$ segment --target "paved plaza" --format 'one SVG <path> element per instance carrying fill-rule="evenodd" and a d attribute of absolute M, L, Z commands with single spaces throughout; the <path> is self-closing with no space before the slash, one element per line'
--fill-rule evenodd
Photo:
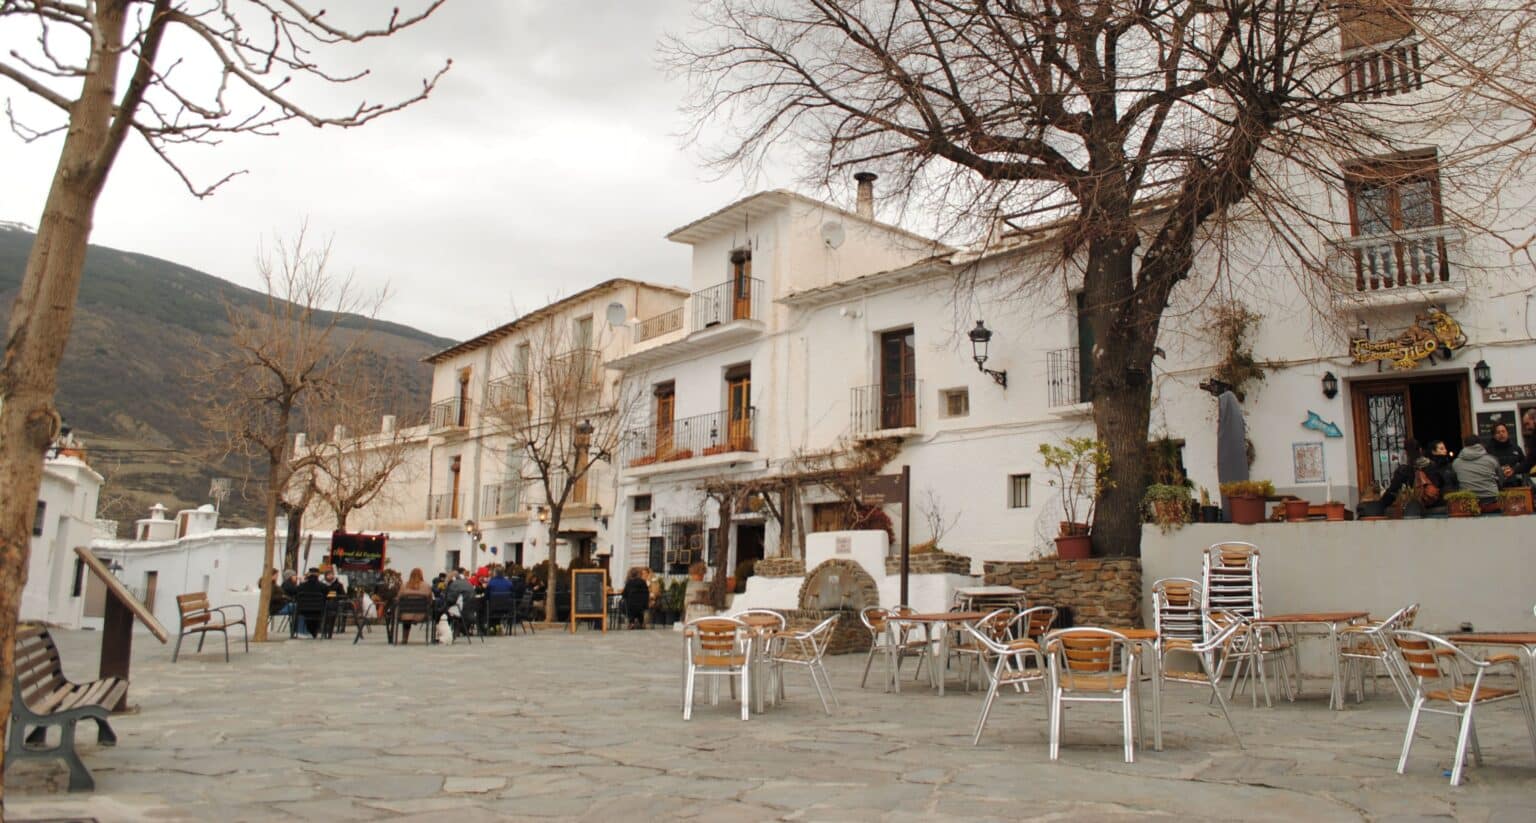
<path fill-rule="evenodd" d="M 136 639 L 131 700 L 141 711 L 113 720 L 121 744 L 100 749 L 86 723 L 81 751 L 98 784 L 94 794 L 65 794 L 62 768 L 30 760 L 13 767 L 7 789 L 9 819 L 91 816 L 101 821 L 434 820 L 770 820 L 1112 819 L 1162 815 L 1186 819 L 1389 820 L 1431 817 L 1511 821 L 1536 819 L 1536 763 L 1517 706 L 1502 703 L 1479 725 L 1487 766 L 1469 767 L 1466 785 L 1452 790 L 1445 777 L 1455 736 L 1451 719 L 1431 717 L 1405 777 L 1393 772 L 1407 713 L 1384 682 L 1384 692 L 1339 714 L 1326 710 L 1323 681 L 1310 680 L 1303 701 L 1253 710 L 1244 697 L 1233 710 L 1248 749 L 1239 750 L 1207 696 L 1192 687 L 1169 687 L 1166 749 L 1122 763 L 1116 707 L 1072 708 L 1062 759 L 1050 763 L 1042 694 L 1003 696 L 979 748 L 969 742 L 981 698 L 956 688 L 943 697 L 919 685 L 895 695 L 858 687 L 863 657 L 835 657 L 829 664 L 843 706 L 826 718 L 803 671 L 790 672 L 788 703 L 742 723 L 732 707 L 701 703 L 690 723 L 680 719 L 681 635 L 670 631 L 571 634 L 547 631 L 450 647 L 389 647 L 376 632 L 356 647 L 348 641 L 286 641 L 255 646 L 226 665 L 220 654 L 193 655 L 172 666 L 168 649 L 141 635 Z M 100 634 L 62 631 L 57 634 L 69 677 L 94 677 Z"/>

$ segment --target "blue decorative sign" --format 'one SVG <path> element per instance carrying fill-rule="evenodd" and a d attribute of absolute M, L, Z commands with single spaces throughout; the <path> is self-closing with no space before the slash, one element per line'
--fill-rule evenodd
<path fill-rule="evenodd" d="M 1342 437 L 1342 432 L 1336 424 L 1324 420 L 1317 412 L 1309 410 L 1307 419 L 1301 423 L 1303 428 L 1320 432 L 1326 437 L 1333 438 Z"/>

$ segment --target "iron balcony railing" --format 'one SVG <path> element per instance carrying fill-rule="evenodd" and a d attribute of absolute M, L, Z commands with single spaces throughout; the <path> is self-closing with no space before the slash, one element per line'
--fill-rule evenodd
<path fill-rule="evenodd" d="M 508 481 L 486 487 L 482 490 L 481 517 L 494 517 L 521 513 L 521 497 L 523 485 L 520 481 Z"/>
<path fill-rule="evenodd" d="M 685 314 L 682 306 L 662 314 L 642 320 L 637 324 L 635 332 L 635 342 L 643 342 L 679 330 L 683 327 Z"/>
<path fill-rule="evenodd" d="M 454 398 L 433 403 L 430 408 L 430 429 L 435 432 L 453 428 L 467 428 L 470 405 L 468 398 Z"/>
<path fill-rule="evenodd" d="M 922 381 L 910 377 L 852 389 L 852 411 L 851 428 L 854 436 L 870 436 L 885 431 L 913 428 L 917 427 L 920 416 L 920 398 Z"/>
<path fill-rule="evenodd" d="M 549 378 L 554 387 L 562 387 L 568 390 L 575 387 L 591 387 L 600 385 L 603 372 L 601 352 L 588 348 L 578 348 L 554 357 L 550 360 Z"/>
<path fill-rule="evenodd" d="M 1336 242 L 1352 265 L 1356 292 L 1372 292 L 1404 287 L 1441 285 L 1449 282 L 1451 273 L 1446 248 L 1460 239 L 1460 232 L 1453 226 L 1437 225 L 1403 230 L 1391 234 L 1354 237 Z"/>
<path fill-rule="evenodd" d="M 441 520 L 458 519 L 461 513 L 461 496 L 449 493 L 444 493 L 428 496 L 427 520 Z"/>
<path fill-rule="evenodd" d="M 632 467 L 726 453 L 755 451 L 755 406 L 742 409 L 720 411 L 629 430 L 621 451 L 623 465 Z"/>
<path fill-rule="evenodd" d="M 1340 62 L 1346 96 L 1357 99 L 1373 99 L 1423 88 L 1423 76 L 1418 39 L 1390 43 L 1349 50 L 1341 55 Z"/>
<path fill-rule="evenodd" d="M 1092 400 L 1091 382 L 1081 357 L 1081 350 L 1076 347 L 1047 351 L 1047 374 L 1049 389 L 1049 405 L 1054 408 L 1088 402 Z"/>
<path fill-rule="evenodd" d="M 738 278 L 694 293 L 692 297 L 693 311 L 693 332 L 712 326 L 739 320 L 762 320 L 763 281 L 753 278 Z"/>
<path fill-rule="evenodd" d="M 485 407 L 483 411 L 492 413 L 516 410 L 525 410 L 528 406 L 529 397 L 528 392 L 529 382 L 526 375 L 514 374 L 491 381 L 487 384 Z"/>

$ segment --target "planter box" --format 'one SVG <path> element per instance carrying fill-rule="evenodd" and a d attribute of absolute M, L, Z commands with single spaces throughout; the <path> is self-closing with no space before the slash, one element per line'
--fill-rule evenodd
<path fill-rule="evenodd" d="M 1301 522 L 1306 521 L 1309 517 L 1310 504 L 1305 500 L 1285 500 L 1284 505 L 1285 517 L 1288 522 Z"/>
<path fill-rule="evenodd" d="M 1265 499 L 1257 497 L 1230 497 L 1232 523 L 1244 525 L 1252 525 L 1262 522 L 1265 517 Z"/>

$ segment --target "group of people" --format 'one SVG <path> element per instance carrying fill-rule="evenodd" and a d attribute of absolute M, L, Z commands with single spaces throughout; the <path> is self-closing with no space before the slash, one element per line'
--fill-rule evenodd
<path fill-rule="evenodd" d="M 1418 503 L 1427 510 L 1443 506 L 1446 492 L 1461 490 L 1474 493 L 1485 510 L 1497 508 L 1500 489 L 1528 487 L 1532 483 L 1531 473 L 1536 464 L 1514 441 L 1507 425 L 1500 422 L 1494 426 L 1491 437 L 1485 439 L 1474 433 L 1464 436 L 1459 454 L 1453 454 L 1444 441 L 1434 440 L 1423 451 L 1417 441 L 1410 439 L 1405 444 L 1406 460 L 1394 471 L 1389 485 L 1382 497 L 1383 507 L 1392 506 L 1404 488 L 1416 488 Z"/>
<path fill-rule="evenodd" d="M 322 575 L 321 569 L 312 567 L 307 571 L 304 579 L 300 581 L 297 572 L 291 569 L 274 574 L 270 611 L 273 616 L 287 616 L 295 622 L 295 632 L 313 637 L 331 632 L 335 618 L 334 610 L 326 609 L 323 604 L 327 598 L 347 598 L 348 592 L 347 585 L 338 578 L 333 568 L 327 568 Z M 300 593 L 309 593 L 315 596 L 306 599 L 305 608 L 299 609 Z"/>

